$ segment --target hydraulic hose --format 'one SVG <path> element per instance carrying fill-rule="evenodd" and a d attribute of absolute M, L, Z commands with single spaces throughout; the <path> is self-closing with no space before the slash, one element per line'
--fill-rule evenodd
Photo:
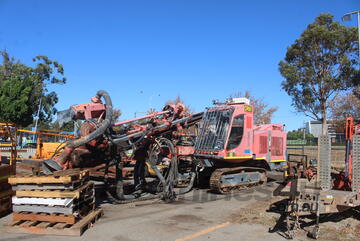
<path fill-rule="evenodd" d="M 136 201 L 143 201 L 152 199 L 160 197 L 160 195 L 158 194 L 127 194 L 129 195 L 124 194 L 123 185 L 122 167 L 119 167 L 119 163 L 117 163 L 116 166 L 116 173 L 117 177 L 116 186 L 116 195 L 115 197 L 111 194 L 109 190 L 106 190 L 106 193 L 111 202 L 115 204 L 123 204 L 130 203 Z"/>
<path fill-rule="evenodd" d="M 176 163 L 176 159 L 173 157 L 172 163 L 167 176 L 165 178 L 157 167 L 155 160 L 145 160 L 151 167 L 154 170 L 156 175 L 163 187 L 162 194 L 148 194 L 145 196 L 133 193 L 129 195 L 125 195 L 123 191 L 123 180 L 122 173 L 117 164 L 117 169 L 116 173 L 118 177 L 117 176 L 116 191 L 116 195 L 117 201 L 113 200 L 111 201 L 118 203 L 130 202 L 136 200 L 136 201 L 143 200 L 151 199 L 157 197 L 162 197 L 165 201 L 171 200 L 173 196 L 172 187 L 173 183 L 172 183 L 175 176 L 173 172 L 177 167 Z M 166 141 L 169 147 L 170 147 L 171 153 L 175 153 L 174 147 L 170 141 L 164 138 L 162 140 Z M 110 193 L 107 193 L 109 197 L 111 197 Z M 152 158 L 150 155 L 150 159 Z"/>
<path fill-rule="evenodd" d="M 117 171 L 116 171 L 118 176 L 116 184 L 116 194 L 117 198 L 121 201 L 129 201 L 137 199 L 141 196 L 134 194 L 125 195 L 123 191 L 123 182 L 122 171 L 118 169 L 118 164 L 117 166 Z M 166 186 L 166 182 L 165 179 L 160 172 L 156 166 L 146 161 L 151 165 L 160 181 L 163 185 L 164 187 Z M 153 197 L 155 195 L 148 195 Z"/>
<path fill-rule="evenodd" d="M 155 161 L 148 161 L 152 168 L 155 172 L 158 178 L 163 186 L 163 193 L 162 198 L 166 201 L 171 201 L 176 198 L 175 197 L 175 192 L 173 191 L 174 185 L 174 180 L 176 180 L 177 176 L 177 163 L 176 154 L 174 146 L 170 140 L 166 138 L 160 138 L 162 139 L 158 140 L 158 144 L 159 146 L 161 142 L 167 143 L 166 144 L 170 150 L 170 152 L 172 155 L 170 166 L 168 172 L 164 177 L 160 171 L 157 167 Z"/>
<path fill-rule="evenodd" d="M 122 204 L 123 204 L 135 201 L 143 201 L 152 199 L 157 198 L 162 198 L 160 197 L 167 199 L 166 197 L 167 197 L 165 189 L 163 193 L 161 194 L 148 194 L 150 193 L 144 194 L 138 194 L 140 195 L 133 194 L 125 195 L 123 191 L 123 182 L 122 178 L 118 180 L 117 179 L 116 188 L 116 199 L 111 195 L 109 191 L 105 191 L 107 195 L 113 203 Z M 156 166 L 152 165 L 152 167 L 154 170 L 161 183 L 163 184 L 164 188 L 166 188 L 166 183 L 165 179 Z"/>

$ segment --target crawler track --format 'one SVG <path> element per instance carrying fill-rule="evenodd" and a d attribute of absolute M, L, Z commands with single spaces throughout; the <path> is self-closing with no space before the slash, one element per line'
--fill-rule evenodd
<path fill-rule="evenodd" d="M 233 168 L 223 168 L 215 170 L 212 174 L 210 178 L 210 189 L 214 192 L 222 194 L 226 194 L 231 193 L 238 192 L 242 190 L 257 186 L 266 183 L 267 179 L 266 170 L 262 168 L 244 167 L 237 167 Z M 261 175 L 260 181 L 257 181 L 251 182 L 247 184 L 241 184 L 233 186 L 226 185 L 226 186 L 221 182 L 221 178 L 225 175 L 230 175 L 240 173 L 242 172 L 259 172 Z"/>

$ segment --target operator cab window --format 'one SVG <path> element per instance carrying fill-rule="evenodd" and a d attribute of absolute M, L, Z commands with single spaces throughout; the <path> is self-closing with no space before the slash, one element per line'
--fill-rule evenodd
<path fill-rule="evenodd" d="M 233 121 L 229 138 L 227 148 L 227 150 L 230 150 L 235 148 L 240 145 L 243 136 L 244 128 L 244 115 L 240 115 L 236 117 L 235 117 Z"/>

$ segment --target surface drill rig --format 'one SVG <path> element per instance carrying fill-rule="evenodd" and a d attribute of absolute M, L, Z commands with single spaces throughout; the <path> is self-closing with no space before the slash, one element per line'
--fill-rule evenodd
<path fill-rule="evenodd" d="M 203 113 L 187 114 L 184 106 L 180 103 L 173 105 L 166 105 L 162 112 L 153 112 L 148 115 L 129 120 L 114 123 L 112 102 L 110 97 L 106 91 L 98 91 L 96 96 L 88 103 L 72 106 L 69 110 L 61 112 L 61 122 L 67 122 L 71 120 L 83 120 L 78 138 L 70 140 L 55 153 L 52 158 L 44 161 L 43 169 L 45 173 L 72 168 L 91 168 L 105 163 L 104 175 L 106 179 L 110 166 L 115 166 L 116 194 L 112 196 L 120 202 L 125 202 L 157 197 L 167 200 L 175 199 L 175 187 L 182 187 L 181 192 L 186 192 L 191 189 L 195 178 L 195 172 L 193 168 L 191 156 L 193 152 L 193 137 L 187 130 L 201 119 Z M 131 194 L 124 193 L 124 177 L 126 173 L 125 167 L 129 158 L 125 153 L 132 152 L 132 158 L 136 162 L 133 173 L 134 177 L 134 187 Z"/>
<path fill-rule="evenodd" d="M 286 137 L 282 125 L 273 124 L 254 126 L 253 121 L 253 107 L 246 98 L 231 99 L 223 103 L 216 103 L 215 107 L 209 108 L 204 112 L 189 114 L 181 103 L 174 105 L 166 105 L 161 112 L 152 112 L 145 116 L 129 120 L 113 123 L 112 118 L 112 105 L 110 97 L 105 91 L 99 91 L 90 103 L 72 106 L 70 110 L 60 113 L 65 121 L 74 120 L 84 120 L 78 138 L 70 141 L 50 159 L 44 162 L 44 170 L 48 172 L 76 167 L 87 168 L 106 163 L 105 177 L 109 166 L 116 165 L 116 199 L 125 201 L 143 199 L 149 192 L 154 196 L 160 196 L 164 199 L 172 200 L 176 193 L 191 191 L 196 176 L 210 176 L 210 188 L 214 191 L 221 193 L 226 193 L 261 184 L 267 181 L 266 171 L 281 165 L 285 161 Z M 132 194 L 125 194 L 123 178 L 126 174 L 126 162 L 129 158 L 125 153 L 132 152 L 131 158 L 135 160 L 134 177 L 134 186 Z M 149 188 L 149 178 L 153 178 L 153 186 Z M 137 189 L 146 190 L 145 194 Z M 175 192 L 176 187 L 182 188 Z M 105 100 L 104 104 L 101 99 Z"/>
<path fill-rule="evenodd" d="M 283 129 L 283 125 L 279 124 L 254 125 L 254 108 L 246 98 L 231 98 L 224 103 L 214 102 L 216 106 L 208 109 L 204 114 L 200 126 L 200 130 L 196 140 L 194 156 L 204 173 L 210 176 L 210 188 L 214 191 L 220 193 L 227 193 L 241 190 L 241 189 L 263 184 L 267 181 L 267 171 L 279 167 L 285 163 L 286 143 L 286 134 Z"/>

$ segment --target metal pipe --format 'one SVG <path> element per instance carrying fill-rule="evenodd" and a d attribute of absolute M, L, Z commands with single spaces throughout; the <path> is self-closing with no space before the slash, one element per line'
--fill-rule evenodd
<path fill-rule="evenodd" d="M 128 120 L 118 122 L 114 124 L 116 126 L 130 123 L 135 121 L 144 119 L 153 117 L 158 115 L 167 114 L 171 112 L 169 111 L 161 111 L 163 112 L 158 112 L 144 116 L 135 118 Z"/>
<path fill-rule="evenodd" d="M 345 176 L 348 178 L 350 174 L 350 170 L 349 170 L 350 168 L 349 166 L 350 162 L 349 164 L 350 156 L 350 150 L 351 142 L 350 140 L 346 140 L 345 159 Z"/>
<path fill-rule="evenodd" d="M 122 142 L 124 142 L 129 140 L 132 138 L 134 138 L 142 136 L 146 131 L 140 131 L 142 132 L 133 133 L 135 134 L 127 135 L 125 134 L 119 137 L 120 138 L 113 139 L 113 143 L 118 144 Z M 184 122 L 190 118 L 191 117 L 185 117 L 183 118 L 178 120 L 172 121 L 170 127 L 172 127 L 176 125 L 176 124 Z M 152 128 L 153 132 L 154 131 L 164 128 L 169 127 L 167 124 L 163 124 Z"/>

